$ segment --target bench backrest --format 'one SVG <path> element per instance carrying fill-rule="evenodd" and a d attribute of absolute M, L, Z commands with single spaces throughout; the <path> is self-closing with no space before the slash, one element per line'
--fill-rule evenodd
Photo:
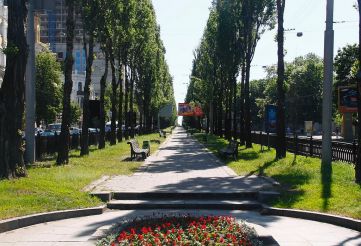
<path fill-rule="evenodd" d="M 133 139 L 129 141 L 126 143 L 130 144 L 132 149 L 135 150 L 140 149 L 139 144 L 137 141 L 138 140 Z"/>

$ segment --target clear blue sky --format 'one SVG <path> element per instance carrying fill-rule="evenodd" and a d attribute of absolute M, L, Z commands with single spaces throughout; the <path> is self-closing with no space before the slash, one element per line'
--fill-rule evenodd
<path fill-rule="evenodd" d="M 167 51 L 166 58 L 170 68 L 170 72 L 174 78 L 174 85 L 176 101 L 181 103 L 184 99 L 191 70 L 194 50 L 198 45 L 208 18 L 209 8 L 211 5 L 211 0 L 153 0 L 158 22 L 161 27 L 161 36 Z M 286 0 L 285 23 L 285 28 L 295 28 L 297 31 L 291 31 L 286 33 L 285 49 L 287 50 L 286 61 L 290 61 L 296 56 L 304 55 L 311 52 L 323 57 L 323 48 L 326 10 L 326 0 Z M 338 49 L 349 43 L 356 43 L 358 39 L 358 20 L 357 11 L 352 7 L 356 0 L 335 0 L 335 21 L 349 21 L 342 24 L 335 24 L 335 54 Z M 269 31 L 262 36 L 257 48 L 253 63 L 251 78 L 255 79 L 264 78 L 264 73 L 262 66 L 274 64 L 277 62 L 277 45 L 274 40 L 275 35 L 275 31 Z M 296 37 L 296 32 L 303 32 L 303 38 Z"/>

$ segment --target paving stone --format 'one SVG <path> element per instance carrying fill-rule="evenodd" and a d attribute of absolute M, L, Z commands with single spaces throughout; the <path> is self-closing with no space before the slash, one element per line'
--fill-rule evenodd
<path fill-rule="evenodd" d="M 244 191 L 272 190 L 273 186 L 269 181 L 255 176 L 243 177 L 237 176 L 235 172 L 217 159 L 214 155 L 209 152 L 197 141 L 191 137 L 187 136 L 186 132 L 178 127 L 160 148 L 158 152 L 146 160 L 141 171 L 131 176 L 119 176 L 113 177 L 103 182 L 97 186 L 93 192 L 124 192 L 128 191 L 137 192 L 221 192 L 228 193 Z"/>

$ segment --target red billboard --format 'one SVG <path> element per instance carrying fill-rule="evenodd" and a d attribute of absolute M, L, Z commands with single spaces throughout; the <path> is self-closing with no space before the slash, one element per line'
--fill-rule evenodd
<path fill-rule="evenodd" d="M 178 106 L 178 116 L 194 116 L 194 112 L 192 106 L 190 104 L 186 103 L 179 103 Z"/>
<path fill-rule="evenodd" d="M 204 115 L 203 111 L 202 111 L 201 107 L 195 107 L 194 110 L 194 116 L 199 117 L 203 117 Z"/>
<path fill-rule="evenodd" d="M 179 103 L 178 106 L 178 116 L 190 116 L 203 117 L 204 115 L 204 113 L 201 107 L 198 106 L 194 107 L 188 103 Z"/>

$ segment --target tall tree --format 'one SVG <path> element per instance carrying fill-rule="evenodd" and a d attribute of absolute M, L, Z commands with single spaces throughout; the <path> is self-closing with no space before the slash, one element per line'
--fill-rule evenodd
<path fill-rule="evenodd" d="M 58 165 L 67 164 L 69 161 L 69 140 L 70 136 L 69 129 L 71 122 L 71 95 L 73 83 L 72 79 L 73 63 L 74 65 L 73 50 L 74 45 L 73 42 L 74 39 L 75 21 L 74 17 L 75 13 L 75 4 L 74 0 L 66 0 L 67 13 L 66 28 L 66 53 L 64 73 L 65 80 L 63 92 L 63 103 L 62 120 L 61 133 L 59 139 L 57 162 Z"/>
<path fill-rule="evenodd" d="M 245 135 L 246 147 L 248 148 L 252 147 L 251 130 L 250 92 L 249 88 L 251 63 L 253 59 L 255 53 L 256 47 L 261 36 L 267 29 L 273 28 L 274 24 L 274 0 L 261 0 L 257 1 L 249 0 L 243 0 L 243 10 L 241 14 L 243 21 L 244 28 L 243 33 L 244 42 L 242 50 L 245 52 L 244 57 L 245 61 L 244 88 L 244 97 L 245 104 L 244 110 L 245 126 Z"/>
<path fill-rule="evenodd" d="M 105 129 L 106 119 L 105 121 L 106 116 L 105 103 L 105 98 L 106 82 L 108 74 L 108 70 L 109 62 L 108 55 L 105 51 L 105 68 L 103 76 L 101 77 L 100 84 L 100 130 L 99 145 L 99 149 L 101 149 L 105 148 Z"/>
<path fill-rule="evenodd" d="M 356 77 L 357 77 L 357 85 L 359 97 L 358 104 L 358 144 L 357 157 L 357 161 L 355 167 L 355 178 L 357 183 L 361 183 L 361 99 L 360 101 L 361 95 L 361 45 L 361 0 L 358 0 L 358 5 L 357 7 L 359 15 L 359 40 L 358 61 L 358 71 L 359 71 Z"/>
<path fill-rule="evenodd" d="M 26 175 L 26 171 L 23 158 L 23 147 L 21 131 L 22 130 L 24 110 L 25 85 L 24 78 L 28 53 L 24 26 L 27 14 L 26 4 L 26 0 L 13 0 L 8 2 L 8 46 L 5 51 L 7 58 L 6 70 L 3 82 L 0 91 L 0 174 L 0 178 L 14 178 Z"/>
<path fill-rule="evenodd" d="M 89 143 L 88 145 L 89 137 L 89 132 L 88 132 L 90 121 L 89 103 L 90 97 L 90 91 L 92 72 L 92 67 L 94 59 L 94 38 L 96 30 L 96 24 L 94 21 L 94 19 L 97 15 L 99 11 L 98 2 L 93 0 L 83 0 L 81 9 L 82 7 L 83 31 L 83 36 L 84 48 L 86 56 L 86 75 L 84 89 L 83 114 L 82 134 L 81 143 L 81 150 L 80 154 L 81 156 L 89 154 Z"/>
<path fill-rule="evenodd" d="M 277 36 L 278 48 L 278 61 L 277 76 L 278 74 L 277 83 L 277 93 L 278 97 L 277 104 L 277 136 L 276 157 L 277 159 L 281 159 L 286 157 L 286 150 L 285 127 L 285 94 L 284 87 L 285 75 L 284 52 L 284 20 L 285 0 L 277 0 L 277 4 L 278 32 Z"/>

